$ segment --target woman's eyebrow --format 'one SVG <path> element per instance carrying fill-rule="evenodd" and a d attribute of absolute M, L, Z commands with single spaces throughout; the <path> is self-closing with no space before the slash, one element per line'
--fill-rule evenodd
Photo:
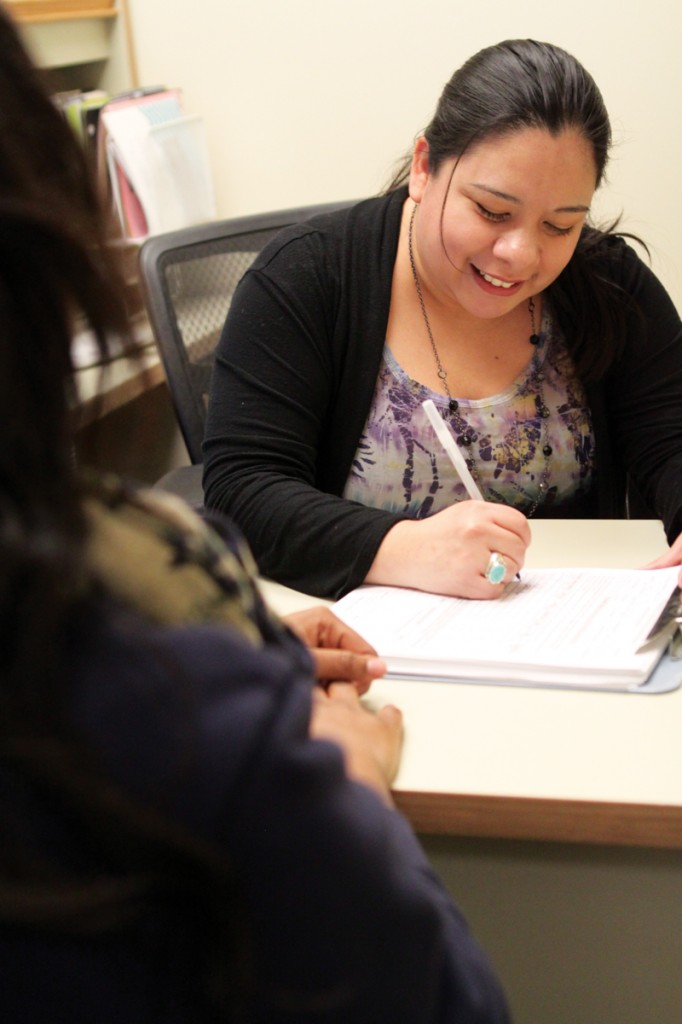
<path fill-rule="evenodd" d="M 505 201 L 519 205 L 523 202 L 520 198 L 496 189 L 490 186 L 481 183 L 471 182 L 469 186 L 483 191 Z M 589 212 L 590 206 L 582 204 L 573 204 L 556 208 L 552 211 L 558 213 L 585 213 Z"/>

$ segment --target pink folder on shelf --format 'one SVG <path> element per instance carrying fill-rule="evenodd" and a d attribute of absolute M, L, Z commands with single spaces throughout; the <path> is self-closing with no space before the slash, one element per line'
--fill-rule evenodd
<path fill-rule="evenodd" d="M 113 155 L 110 163 L 109 172 L 115 201 L 124 232 L 127 238 L 135 240 L 144 239 L 149 233 L 147 220 L 140 200 L 127 177 L 123 168 Z"/>

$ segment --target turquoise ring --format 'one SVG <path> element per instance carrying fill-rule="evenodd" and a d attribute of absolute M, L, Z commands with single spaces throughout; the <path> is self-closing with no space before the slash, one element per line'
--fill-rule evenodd
<path fill-rule="evenodd" d="M 503 583 L 507 575 L 507 566 L 503 557 L 498 552 L 493 552 L 490 556 L 484 576 L 491 584 L 498 585 Z"/>

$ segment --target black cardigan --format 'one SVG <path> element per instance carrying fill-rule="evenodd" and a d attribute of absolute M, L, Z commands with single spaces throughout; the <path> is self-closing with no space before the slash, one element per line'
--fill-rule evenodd
<path fill-rule="evenodd" d="M 404 516 L 341 499 L 372 399 L 384 347 L 393 272 L 405 193 L 403 189 L 284 230 L 257 258 L 237 289 L 217 351 L 204 445 L 205 505 L 229 514 L 245 533 L 263 575 L 319 596 L 338 597 L 363 582 L 385 533 Z M 670 541 L 682 530 L 682 323 L 660 282 L 626 243 L 610 238 L 603 261 L 603 273 L 634 297 L 645 319 L 631 316 L 623 356 L 599 385 L 586 386 L 595 431 L 597 504 L 600 517 L 623 517 L 628 474 L 648 505 L 663 520 Z"/>

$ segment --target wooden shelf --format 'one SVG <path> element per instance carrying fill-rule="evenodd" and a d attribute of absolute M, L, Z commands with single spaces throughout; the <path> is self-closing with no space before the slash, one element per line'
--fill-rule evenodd
<path fill-rule="evenodd" d="M 50 69 L 73 66 L 108 60 L 111 50 L 109 27 L 112 23 L 109 19 L 96 18 L 88 19 L 78 19 L 78 29 L 74 31 L 74 22 L 69 20 L 39 21 L 21 23 L 22 36 L 27 47 L 36 63 L 44 69 Z"/>
<path fill-rule="evenodd" d="M 101 88 L 113 94 L 137 86 L 137 70 L 126 0 L 6 0 L 7 9 L 16 22 L 24 42 L 35 63 L 46 72 L 46 85 L 53 93 L 73 88 L 81 90 Z"/>
<path fill-rule="evenodd" d="M 39 23 L 80 19 L 105 19 L 117 16 L 116 0 L 6 0 L 8 8 L 16 20 L 22 23 Z"/>

